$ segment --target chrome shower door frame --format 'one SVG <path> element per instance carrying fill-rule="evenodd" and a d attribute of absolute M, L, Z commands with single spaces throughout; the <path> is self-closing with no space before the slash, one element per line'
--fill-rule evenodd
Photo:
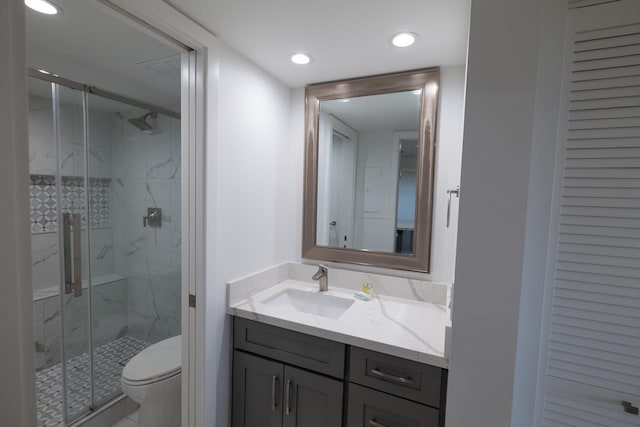
<path fill-rule="evenodd" d="M 63 169 L 62 107 L 60 93 L 61 84 L 51 81 L 52 94 L 53 122 L 56 165 L 55 177 L 57 202 L 58 248 L 62 250 L 60 261 L 59 296 L 61 381 L 64 422 L 68 424 L 85 416 L 94 409 L 93 398 L 94 394 L 92 329 L 91 308 L 91 281 L 90 262 L 87 262 L 87 284 L 88 288 L 87 299 L 87 333 L 89 377 L 89 405 L 74 414 L 70 412 L 70 374 L 67 361 L 73 357 L 68 354 L 67 341 L 67 311 L 73 305 L 78 303 L 83 295 L 82 260 L 82 248 L 85 247 L 86 259 L 90 260 L 90 245 L 88 213 L 89 200 L 88 171 L 88 117 L 86 93 L 80 91 L 82 115 L 82 147 L 83 171 L 82 175 L 84 195 L 83 206 L 79 212 L 64 212 L 63 200 L 64 196 L 62 188 L 64 179 Z M 84 214 L 86 229 L 84 240 L 81 222 L 81 215 Z M 75 157 L 76 144 L 72 144 L 71 156 Z M 67 87 L 65 89 L 77 91 L 77 88 Z"/>

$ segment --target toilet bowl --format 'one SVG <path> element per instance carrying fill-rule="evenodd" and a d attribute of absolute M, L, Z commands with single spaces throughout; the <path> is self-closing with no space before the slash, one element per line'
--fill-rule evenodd
<path fill-rule="evenodd" d="M 181 334 L 152 345 L 136 355 L 129 361 L 123 370 L 121 382 L 123 392 L 134 401 L 140 404 L 138 423 L 138 427 L 179 427 L 181 419 Z"/>

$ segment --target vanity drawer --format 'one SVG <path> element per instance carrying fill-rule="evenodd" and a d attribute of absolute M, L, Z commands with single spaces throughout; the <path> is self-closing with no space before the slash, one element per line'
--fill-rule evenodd
<path fill-rule="evenodd" d="M 234 321 L 234 347 L 242 350 L 260 355 L 306 369 L 339 378 L 344 378 L 345 353 L 345 345 L 343 344 L 269 325 L 236 317 Z"/>
<path fill-rule="evenodd" d="M 433 408 L 393 396 L 374 390 L 354 384 L 349 384 L 349 390 L 348 427 L 439 427 L 439 411 Z"/>
<path fill-rule="evenodd" d="M 443 369 L 363 349 L 352 347 L 350 361 L 350 381 L 359 384 L 398 396 L 438 408 L 440 407 L 443 376 Z"/>

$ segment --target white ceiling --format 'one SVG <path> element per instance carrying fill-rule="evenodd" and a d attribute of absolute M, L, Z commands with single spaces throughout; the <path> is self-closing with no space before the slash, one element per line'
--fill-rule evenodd
<path fill-rule="evenodd" d="M 300 87 L 311 83 L 433 66 L 461 65 L 465 63 L 470 6 L 471 0 L 204 0 L 165 0 L 290 87 Z M 55 0 L 64 13 L 53 16 L 45 16 L 27 9 L 27 66 L 46 69 L 69 79 L 103 88 L 170 109 L 179 110 L 179 82 L 143 67 L 140 63 L 177 55 L 178 51 L 163 40 L 141 32 L 95 0 Z M 402 49 L 393 47 L 389 41 L 390 35 L 403 30 L 413 31 L 420 36 L 415 45 Z M 313 56 L 313 62 L 305 67 L 289 62 L 290 54 L 303 50 Z"/>
<path fill-rule="evenodd" d="M 32 68 L 43 69 L 71 80 L 105 89 L 152 104 L 179 111 L 180 99 L 180 80 L 167 77 L 140 65 L 140 63 L 176 55 L 180 52 L 159 39 L 136 29 L 96 1 L 80 0 L 54 0 L 63 9 L 61 14 L 51 16 L 43 15 L 26 8 L 27 26 L 27 65 Z M 34 90 L 38 91 L 38 85 L 32 85 Z"/>
<path fill-rule="evenodd" d="M 300 87 L 311 83 L 433 66 L 461 65 L 465 64 L 471 0 L 165 0 L 219 37 L 242 54 L 291 87 Z M 413 46 L 401 49 L 393 47 L 389 41 L 391 35 L 400 31 L 413 31 L 421 36 Z M 314 61 L 304 67 L 289 62 L 290 54 L 301 51 L 310 54 Z"/>

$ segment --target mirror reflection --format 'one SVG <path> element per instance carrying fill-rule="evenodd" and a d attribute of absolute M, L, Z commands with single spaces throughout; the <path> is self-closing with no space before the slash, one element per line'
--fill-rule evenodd
<path fill-rule="evenodd" d="M 320 101 L 318 123 L 318 165 L 316 245 L 338 248 L 345 248 L 393 253 L 413 254 L 416 210 L 416 180 L 418 164 L 418 142 L 420 118 L 421 89 L 391 93 Z"/>

